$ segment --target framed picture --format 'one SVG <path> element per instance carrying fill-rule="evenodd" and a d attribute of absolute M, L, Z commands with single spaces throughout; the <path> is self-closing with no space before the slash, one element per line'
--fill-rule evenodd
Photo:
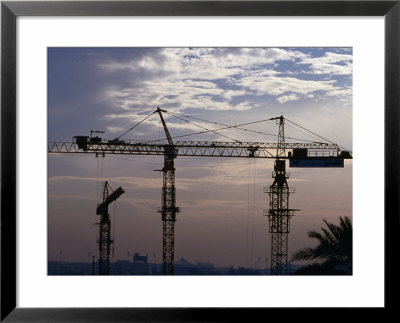
<path fill-rule="evenodd" d="M 2 52 L 1 147 L 2 151 L 1 244 L 1 320 L 7 322 L 38 320 L 59 322 L 110 321 L 236 321 L 238 307 L 245 316 L 287 308 L 367 308 L 393 309 L 394 301 L 391 290 L 398 284 L 391 255 L 396 253 L 394 238 L 398 233 L 398 143 L 400 4 L 396 1 L 145 1 L 43 2 L 3 1 L 1 8 Z M 288 262 L 287 240 L 281 241 L 289 225 L 275 232 L 275 214 L 285 208 L 288 218 L 295 214 L 288 201 L 278 207 L 273 201 L 287 195 L 276 193 L 281 173 L 284 187 L 287 175 L 279 153 L 279 142 L 285 141 L 283 121 L 297 131 L 315 138 L 300 144 L 288 142 L 290 167 L 344 167 L 354 151 L 351 166 L 344 175 L 347 184 L 337 184 L 334 195 L 325 195 L 315 213 L 329 214 L 329 205 L 354 219 L 354 267 L 338 266 L 325 277 L 289 275 L 298 270 Z M 172 143 L 166 115 L 180 119 L 173 126 L 173 139 L 188 136 L 180 130 L 202 128 L 196 134 L 211 135 L 201 142 L 182 141 L 173 143 L 181 156 L 227 155 L 246 153 L 244 195 L 224 204 L 212 204 L 226 194 L 227 186 L 210 190 L 217 178 L 210 179 L 211 173 L 198 178 L 207 179 L 195 194 L 199 197 L 203 192 L 208 204 L 191 205 L 193 198 L 182 199 L 188 215 L 197 213 L 196 208 L 215 208 L 222 214 L 234 214 L 226 206 L 233 205 L 238 212 L 247 213 L 243 221 L 229 224 L 231 231 L 246 227 L 247 238 L 237 243 L 232 235 L 220 238 L 225 221 L 221 219 L 212 232 L 201 218 L 192 217 L 192 228 L 184 227 L 190 237 L 180 240 L 190 255 L 190 239 L 198 239 L 208 251 L 197 251 L 195 266 L 182 257 L 174 262 L 174 241 L 165 218 L 175 217 L 174 157 L 164 151 Z M 155 189 L 163 193 L 159 210 L 164 223 L 162 255 L 136 241 L 134 251 L 127 244 L 116 254 L 129 260 L 112 263 L 109 259 L 114 239 L 115 217 L 111 223 L 107 207 L 126 192 L 118 183 L 109 183 L 103 174 L 102 156 L 109 153 L 117 160 L 119 170 L 124 169 L 122 155 L 128 151 L 132 154 L 164 155 L 164 167 L 154 174 L 154 183 L 142 176 L 140 184 L 115 172 L 110 178 L 122 181 L 137 196 L 135 213 L 149 204 L 144 189 Z M 221 143 L 213 137 L 218 130 L 234 127 L 260 134 L 264 128 L 249 130 L 250 116 L 260 105 L 260 120 L 269 104 L 276 106 L 270 109 L 278 143 L 268 148 L 250 146 L 226 133 L 218 137 L 237 144 Z M 265 217 L 254 225 L 254 201 L 256 182 L 256 160 L 263 152 L 274 159 L 274 184 L 268 183 Z M 97 196 L 84 206 L 79 196 L 87 185 L 75 179 L 85 176 L 82 170 L 90 169 L 83 159 L 68 164 L 47 153 L 68 153 L 72 149 L 97 156 Z M 119 126 L 132 117 L 140 124 L 155 115 L 160 118 L 157 124 L 149 122 L 148 126 L 163 132 L 155 141 L 168 140 L 163 146 L 145 142 L 145 128 L 139 136 L 140 142 L 127 142 L 122 136 L 137 126 Z M 323 186 L 341 179 L 333 170 L 329 178 L 317 172 L 312 173 L 318 184 L 299 177 L 304 205 L 310 204 Z M 337 133 L 346 147 L 339 146 L 301 125 L 291 118 L 283 117 L 289 106 L 313 126 Z M 89 208 L 96 203 L 96 239 L 79 227 L 79 207 Z M 253 252 L 254 234 L 263 222 L 269 226 L 267 264 L 263 253 Z M 123 119 L 107 112 L 104 117 L 114 122 L 107 130 L 115 139 L 103 139 L 104 125 L 94 116 L 116 102 L 122 106 L 115 112 L 128 114 Z M 199 182 L 191 175 L 213 165 L 197 166 L 190 162 L 178 165 L 190 174 L 182 182 L 192 187 Z M 72 133 L 74 143 L 47 143 L 84 128 L 82 121 L 100 126 L 88 134 Z M 131 231 L 143 240 L 149 235 L 151 222 L 142 221 L 139 228 L 124 228 L 128 237 Z M 326 102 L 336 102 L 323 110 L 325 126 L 311 107 Z M 73 249 L 78 250 L 73 267 L 68 267 L 63 257 Z M 140 76 L 126 87 L 125 71 L 129 69 Z M 76 233 L 75 241 L 62 238 L 65 232 Z M 172 109 L 185 99 L 189 109 Z M 192 119 L 185 112 L 204 110 Z M 213 127 L 205 127 L 206 117 L 212 118 Z M 112 79 L 112 84 L 100 83 L 100 77 Z M 229 256 L 224 241 L 236 251 Z M 71 221 L 56 222 L 57 214 Z M 324 297 L 317 296 L 324 290 L 330 290 Z M 75 98 L 64 93 L 81 93 Z M 241 251 L 242 261 L 234 262 Z M 159 100 L 161 108 L 151 108 Z M 98 254 L 87 246 L 94 244 Z M 96 181 L 93 173 L 87 182 Z M 126 91 L 141 93 L 138 97 Z M 147 106 L 137 114 L 140 105 Z M 362 290 L 368 282 L 369 291 Z M 261 56 L 275 59 L 260 60 Z"/>

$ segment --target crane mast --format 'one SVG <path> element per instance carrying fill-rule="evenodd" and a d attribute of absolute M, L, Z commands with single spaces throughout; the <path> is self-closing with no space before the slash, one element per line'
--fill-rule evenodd
<path fill-rule="evenodd" d="M 295 191 L 289 188 L 287 181 L 289 175 L 286 171 L 286 160 L 284 128 L 284 120 L 283 116 L 276 118 L 278 125 L 279 123 L 278 143 L 276 153 L 276 157 L 274 165 L 274 169 L 272 176 L 274 180 L 272 185 L 266 191 L 270 197 L 269 210 L 264 210 L 264 214 L 268 217 L 269 225 L 269 233 L 271 233 L 271 275 L 283 275 L 288 273 L 288 237 L 290 230 L 290 219 L 294 214 L 294 210 L 289 208 L 289 195 Z"/>
<path fill-rule="evenodd" d="M 108 211 L 108 206 L 114 201 L 120 197 L 125 191 L 120 187 L 110 194 L 109 193 L 109 186 L 108 181 L 105 181 L 103 189 L 102 198 L 102 202 L 97 207 L 96 214 L 101 216 L 98 223 L 99 227 L 99 235 L 98 239 L 99 255 L 99 275 L 109 275 L 109 265 L 111 245 L 114 243 L 111 237 L 111 224 L 110 217 Z"/>
<path fill-rule="evenodd" d="M 157 111 L 160 117 L 168 142 L 164 149 L 164 166 L 162 170 L 163 174 L 163 181 L 162 192 L 161 207 L 157 209 L 161 215 L 163 226 L 163 262 L 162 269 L 164 275 L 174 275 L 174 225 L 176 221 L 176 213 L 180 212 L 176 204 L 175 173 L 174 160 L 177 156 L 175 148 L 162 114 L 163 111 L 158 106 Z"/>

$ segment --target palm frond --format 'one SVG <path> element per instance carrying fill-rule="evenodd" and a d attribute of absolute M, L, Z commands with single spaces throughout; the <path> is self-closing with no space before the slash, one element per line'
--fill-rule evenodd
<path fill-rule="evenodd" d="M 292 255 L 291 260 L 307 260 L 305 261 L 314 260 L 322 261 L 313 264 L 319 264 L 327 266 L 324 270 L 330 266 L 337 271 L 347 274 L 352 274 L 352 224 L 349 217 L 339 217 L 339 225 L 330 223 L 326 219 L 323 220 L 327 228 L 322 227 L 321 229 L 322 233 L 315 231 L 308 232 L 308 236 L 311 238 L 317 239 L 319 243 L 315 248 L 306 248 L 299 250 Z"/>

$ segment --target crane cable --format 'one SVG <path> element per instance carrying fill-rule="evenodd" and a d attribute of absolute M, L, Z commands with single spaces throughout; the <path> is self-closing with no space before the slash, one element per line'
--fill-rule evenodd
<path fill-rule="evenodd" d="M 247 163 L 240 163 L 230 162 L 232 163 L 226 162 L 225 163 L 219 162 L 221 163 L 213 164 L 208 164 L 207 166 L 203 165 L 181 165 L 178 167 L 183 168 L 207 168 L 228 165 L 247 165 Z M 110 154 L 109 158 L 131 162 L 144 164 L 155 165 L 159 166 L 159 163 L 146 162 L 133 159 L 134 158 L 126 158 L 114 156 L 112 156 Z M 269 163 L 269 161 L 260 161 L 265 163 Z M 191 158 L 186 158 L 189 159 Z"/>
<path fill-rule="evenodd" d="M 302 129 L 303 129 L 322 139 L 327 141 L 332 144 L 337 145 L 337 147 L 342 148 L 344 150 L 350 150 L 333 142 L 313 132 L 303 127 L 292 121 L 285 118 L 285 120 L 286 120 Z"/>
<path fill-rule="evenodd" d="M 248 267 L 249 262 L 248 258 L 249 240 L 249 226 L 250 208 L 250 166 L 251 158 L 249 158 L 248 169 L 248 180 L 247 191 L 248 189 L 247 196 L 248 199 L 247 204 L 247 213 L 246 232 L 246 266 Z"/>
<path fill-rule="evenodd" d="M 250 247 L 250 259 L 252 263 L 254 256 L 254 229 L 255 207 L 255 203 L 256 181 L 256 165 L 257 159 L 254 160 L 253 182 L 252 205 L 252 212 L 251 235 L 251 239 L 249 239 L 250 205 L 250 189 L 251 167 L 251 158 L 249 158 L 248 169 L 248 184 L 247 186 L 248 190 L 247 195 L 248 199 L 247 208 L 247 212 L 246 235 L 246 264 L 249 268 L 249 240 L 251 240 Z"/>
<path fill-rule="evenodd" d="M 188 134 L 172 137 L 170 138 L 173 139 L 180 138 L 184 137 L 191 136 L 199 134 L 203 134 L 205 133 L 223 130 L 233 128 L 238 128 L 239 126 L 246 125 L 263 122 L 268 121 L 266 120 L 259 120 L 261 121 L 250 122 L 237 125 L 232 125 L 216 129 L 212 130 L 207 130 L 194 133 Z M 150 140 L 148 141 L 142 143 L 144 143 L 155 142 L 160 141 L 162 140 Z M 163 138 L 165 139 L 161 139 L 164 140 L 167 138 Z M 270 120 L 269 118 L 268 120 Z"/>
<path fill-rule="evenodd" d="M 199 118 L 186 115 L 179 115 L 185 117 L 195 119 L 201 121 L 210 123 L 221 126 L 230 126 L 230 125 L 220 123 L 213 121 L 211 121 Z M 266 119 L 253 122 L 251 123 L 256 123 L 268 121 L 272 120 L 272 118 L 268 119 Z M 166 111 L 168 113 L 172 115 L 178 115 L 178 114 Z M 248 129 L 247 129 L 237 128 L 242 130 L 253 131 Z M 272 134 L 267 134 L 272 136 L 276 136 L 278 135 Z M 233 127 L 237 127 L 242 125 L 237 125 L 239 126 L 232 126 Z M 247 124 L 242 124 L 245 125 Z M 268 133 L 263 133 L 266 134 Z M 251 124 L 250 122 L 249 124 Z"/>
<path fill-rule="evenodd" d="M 95 159 L 97 160 L 96 167 L 97 165 L 96 170 L 96 194 L 97 206 L 99 203 L 99 162 L 98 158 Z M 95 256 L 98 260 L 99 258 L 98 249 L 96 246 L 95 251 Z M 95 217 L 95 221 L 93 224 L 94 226 L 99 223 L 97 223 L 98 220 L 97 213 L 96 211 Z M 97 232 L 96 233 L 97 235 Z"/>
<path fill-rule="evenodd" d="M 244 128 L 242 126 L 264 122 L 268 121 L 275 120 L 275 118 L 264 119 L 256 121 L 235 125 L 229 125 L 203 119 L 186 115 L 174 113 L 169 111 L 163 110 L 166 113 L 179 119 L 183 121 L 195 125 L 205 130 L 203 131 L 172 137 L 170 138 L 174 139 L 181 138 L 210 132 L 215 133 L 218 131 L 234 128 L 254 133 L 277 137 L 279 136 L 274 134 Z M 222 128 L 213 129 L 209 129 L 200 125 L 190 121 L 182 118 L 183 117 L 189 118 L 193 119 L 218 125 L 223 126 Z M 154 111 L 148 115 L 136 124 L 127 130 L 122 134 L 113 140 L 118 140 L 132 130 L 142 123 L 155 113 L 158 111 Z M 336 144 L 330 140 L 323 137 L 313 132 L 286 118 L 285 118 L 288 122 L 312 134 L 317 137 L 326 141 L 332 144 Z M 286 139 L 297 140 L 306 141 L 304 142 L 320 143 L 320 142 L 290 137 L 286 135 Z M 241 141 L 231 138 L 225 135 L 219 134 L 221 136 L 239 143 L 241 143 Z M 162 139 L 145 141 L 144 143 L 156 142 L 165 140 L 166 138 Z M 296 129 L 296 130 L 301 132 L 300 130 Z M 345 147 L 337 146 L 343 148 Z"/>
<path fill-rule="evenodd" d="M 291 123 L 308 132 L 309 132 L 315 136 L 316 136 L 326 141 L 327 141 L 332 144 L 336 144 L 335 143 L 315 133 L 309 130 L 304 127 L 303 127 L 292 121 L 286 118 L 285 119 L 285 120 L 290 122 Z"/>
<path fill-rule="evenodd" d="M 250 129 L 239 127 L 242 125 L 239 125 L 235 126 L 231 126 L 232 127 L 236 127 L 237 129 L 246 131 L 254 133 L 266 135 L 275 137 L 279 137 L 278 135 Z M 231 125 L 228 125 L 216 122 L 190 116 L 186 115 L 179 115 L 185 117 L 194 119 L 222 126 L 228 126 L 228 127 Z M 300 140 L 315 143 L 320 143 L 315 141 L 300 139 L 287 136 L 286 135 L 285 139 Z M 254 123 L 264 122 L 273 120 L 276 118 L 269 118 L 271 119 L 266 119 L 253 122 Z M 166 113 L 176 116 L 180 114 L 178 114 L 166 111 Z M 215 129 L 218 130 L 220 129 Z"/>
<path fill-rule="evenodd" d="M 97 164 L 97 168 L 96 191 L 96 196 L 98 205 L 100 203 L 101 195 L 99 187 L 100 187 L 100 183 L 104 182 L 103 181 L 103 159 L 106 157 L 103 155 L 100 156 L 102 157 L 99 157 L 97 153 L 96 154 Z M 98 158 L 102 158 L 100 159 Z"/>
<path fill-rule="evenodd" d="M 96 158 L 97 161 L 96 166 L 97 166 L 96 171 L 96 200 L 99 201 L 99 162 L 98 158 Z"/>
<path fill-rule="evenodd" d="M 113 231 L 112 240 L 113 242 L 112 246 L 113 244 L 112 253 L 112 260 L 114 256 L 115 237 L 115 233 L 116 221 L 116 206 L 117 204 L 115 199 L 114 204 L 114 220 Z"/>
<path fill-rule="evenodd" d="M 105 157 L 101 157 L 100 162 L 100 182 L 103 183 L 103 158 Z"/>
<path fill-rule="evenodd" d="M 278 135 L 244 128 L 240 128 L 242 126 L 259 123 L 274 120 L 274 118 L 265 119 L 246 123 L 235 125 L 228 125 L 216 122 L 206 120 L 199 118 L 188 116 L 183 114 L 182 116 L 195 119 L 202 121 L 211 123 L 223 126 L 224 127 L 211 130 L 207 130 L 188 134 L 177 136 L 171 137 L 171 139 L 183 138 L 184 137 L 207 133 L 210 132 L 214 132 L 228 129 L 233 128 L 250 132 L 260 134 L 276 137 L 278 137 Z M 313 140 L 308 140 L 297 138 L 286 136 L 285 138 L 287 139 L 305 141 L 303 142 L 320 143 Z M 147 140 L 142 143 L 147 143 L 158 142 L 166 140 L 167 138 L 155 140 Z M 166 113 L 176 117 L 181 115 L 164 110 Z M 240 143 L 242 142 L 231 138 L 228 139 L 234 140 Z M 188 122 L 187 119 L 183 121 Z"/>
<path fill-rule="evenodd" d="M 240 128 L 240 126 L 254 123 L 258 123 L 272 120 L 270 119 L 261 120 L 253 122 L 247 124 L 237 125 L 229 125 L 203 119 L 190 116 L 186 115 L 179 115 L 185 117 L 195 119 L 201 121 L 210 123 L 221 126 L 228 127 L 230 128 L 231 127 L 255 133 L 267 135 L 277 137 L 277 135 L 253 130 L 244 128 Z M 177 116 L 178 114 L 166 111 L 167 113 L 172 115 Z M 220 128 L 222 129 L 216 129 L 213 131 L 218 131 L 223 129 L 225 128 Z"/>
<path fill-rule="evenodd" d="M 118 140 L 123 136 L 135 128 L 140 124 L 143 122 L 155 113 L 157 111 L 153 111 L 152 113 L 148 115 L 143 119 L 133 126 L 127 130 L 122 134 L 118 137 L 114 139 L 117 140 Z"/>
<path fill-rule="evenodd" d="M 176 115 L 172 114 L 171 115 L 183 121 L 194 125 L 203 129 L 204 130 L 209 131 L 215 133 L 216 133 L 216 131 L 212 129 L 209 129 L 193 122 L 186 120 Z M 236 142 L 241 143 L 241 141 L 234 139 L 222 134 L 217 134 L 228 139 L 232 140 Z"/>
<path fill-rule="evenodd" d="M 252 211 L 252 227 L 251 246 L 251 259 L 254 259 L 254 227 L 255 209 L 255 201 L 256 183 L 256 177 L 257 163 L 257 159 L 254 159 L 254 166 L 253 185 L 253 192 Z"/>
<path fill-rule="evenodd" d="M 316 139 L 314 138 L 318 138 L 317 137 L 311 134 L 296 128 L 296 127 L 289 123 L 285 124 L 290 127 L 292 129 L 303 134 L 303 135 Z M 285 138 L 287 138 L 286 136 Z M 315 142 L 314 140 L 313 142 Z"/>

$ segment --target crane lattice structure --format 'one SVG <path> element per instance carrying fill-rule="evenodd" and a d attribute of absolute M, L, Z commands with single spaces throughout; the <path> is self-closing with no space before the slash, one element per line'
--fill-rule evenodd
<path fill-rule="evenodd" d="M 289 188 L 287 181 L 289 175 L 286 171 L 286 162 L 284 127 L 284 119 L 283 116 L 275 118 L 279 124 L 278 145 L 277 144 L 276 158 L 274 166 L 274 170 L 272 176 L 274 179 L 273 184 L 269 186 L 267 192 L 270 198 L 269 210 L 264 210 L 264 214 L 267 215 L 269 222 L 269 231 L 271 234 L 271 275 L 282 275 L 288 273 L 288 236 L 290 232 L 290 220 L 296 210 L 292 209 L 289 209 L 289 194 L 294 193 L 294 189 Z"/>
<path fill-rule="evenodd" d="M 108 205 L 117 200 L 125 191 L 120 187 L 118 188 L 109 195 L 109 189 L 111 189 L 107 181 L 105 181 L 103 189 L 102 198 L 102 203 L 98 204 L 96 211 L 96 214 L 100 216 L 99 222 L 97 223 L 99 226 L 99 235 L 97 240 L 99 249 L 99 275 L 109 275 L 109 265 L 111 246 L 113 244 L 113 240 L 111 236 L 111 225 L 110 216 L 108 212 Z"/>
<path fill-rule="evenodd" d="M 174 275 L 174 227 L 176 220 L 176 215 L 179 211 L 179 209 L 176 205 L 175 173 L 174 160 L 177 156 L 177 152 L 175 148 L 171 137 L 167 127 L 160 108 L 158 107 L 156 111 L 159 115 L 168 141 L 168 145 L 164 146 L 164 166 L 162 170 L 163 174 L 163 181 L 161 207 L 158 210 L 161 214 L 163 225 L 163 275 Z"/>
<path fill-rule="evenodd" d="M 273 274 L 286 274 L 288 270 L 287 254 L 288 250 L 288 235 L 290 231 L 290 219 L 295 210 L 289 208 L 289 195 L 295 191 L 289 188 L 286 180 L 289 176 L 286 170 L 286 160 L 289 160 L 290 167 L 344 167 L 344 159 L 352 159 L 351 153 L 333 142 L 308 142 L 290 143 L 285 141 L 284 123 L 286 119 L 282 116 L 233 126 L 221 124 L 222 128 L 212 130 L 201 127 L 206 130 L 195 134 L 213 132 L 233 128 L 251 131 L 242 127 L 250 124 L 272 120 L 277 120 L 279 127 L 278 142 L 243 142 L 236 140 L 227 142 L 217 141 L 179 141 L 173 142 L 163 117 L 163 113 L 177 116 L 158 107 L 155 111 L 124 133 L 125 134 L 152 115 L 157 113 L 161 120 L 166 136 L 166 141 L 159 140 L 149 141 L 120 140 L 121 136 L 111 140 L 104 140 L 98 137 L 80 136 L 73 137 L 73 142 L 48 142 L 48 153 L 101 154 L 145 155 L 164 155 L 163 180 L 161 206 L 157 210 L 161 215 L 163 226 L 163 274 L 168 275 L 174 274 L 174 225 L 176 221 L 176 215 L 180 210 L 176 205 L 175 171 L 174 162 L 175 158 L 182 156 L 212 157 L 253 158 L 264 158 L 275 159 L 273 175 L 274 182 L 266 191 L 270 197 L 269 209 L 263 212 L 268 217 L 271 236 L 271 269 Z"/>

